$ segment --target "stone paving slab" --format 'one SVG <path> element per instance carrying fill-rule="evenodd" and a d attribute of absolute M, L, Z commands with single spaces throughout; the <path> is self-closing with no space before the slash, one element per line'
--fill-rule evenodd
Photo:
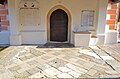
<path fill-rule="evenodd" d="M 120 44 L 113 44 L 115 45 L 99 46 L 82 47 L 78 48 L 39 48 L 36 46 L 14 46 L 10 47 L 3 51 L 2 51 L 3 53 L 0 59 L 0 79 L 11 79 L 9 78 L 18 79 L 26 79 L 31 78 L 29 79 L 40 78 L 120 78 Z"/>
<path fill-rule="evenodd" d="M 120 48 L 117 47 L 120 45 L 111 46 L 113 45 L 109 46 L 111 45 L 107 46 L 99 46 L 103 51 L 104 49 L 106 53 L 110 55 L 118 61 L 120 62 Z M 115 47 L 116 47 L 116 48 L 115 49 Z"/>

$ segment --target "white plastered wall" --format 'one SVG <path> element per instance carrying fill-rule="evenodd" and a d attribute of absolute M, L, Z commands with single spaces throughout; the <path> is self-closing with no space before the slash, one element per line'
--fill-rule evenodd
<path fill-rule="evenodd" d="M 47 41 L 47 15 L 51 8 L 52 8 L 57 5 L 61 5 L 67 8 L 71 14 L 72 19 L 70 20 L 72 20 L 71 25 L 71 43 L 75 42 L 74 41 L 73 32 L 76 26 L 77 28 L 78 26 L 79 30 L 96 30 L 93 32 L 97 32 L 97 27 L 99 19 L 98 18 L 98 14 L 99 10 L 98 12 L 99 5 L 98 5 L 100 0 L 89 0 L 91 1 L 85 0 L 37 0 L 39 3 L 39 8 L 40 20 L 39 18 L 40 24 L 37 26 L 33 26 L 29 27 L 23 26 L 21 27 L 19 19 L 19 7 L 18 3 L 19 4 L 21 0 L 17 0 L 16 3 L 18 5 L 15 5 L 17 10 L 16 9 L 16 14 L 15 18 L 17 18 L 16 24 L 17 28 L 15 29 L 14 30 L 18 29 L 17 30 L 17 35 L 15 32 L 15 36 L 16 35 L 20 36 L 18 37 L 20 42 L 19 43 L 21 42 L 21 44 L 45 44 Z M 81 11 L 84 10 L 93 10 L 95 11 L 94 20 L 94 26 L 89 28 L 85 28 L 81 27 Z M 11 33 L 13 32 L 15 31 L 11 31 Z M 15 0 L 10 0 L 13 1 Z M 104 17 L 103 20 L 105 19 Z M 33 19 L 35 19 L 34 17 Z M 12 24 L 12 22 L 10 23 Z M 12 27 L 14 26 L 10 26 Z M 105 27 L 104 25 L 103 27 Z M 103 28 L 102 30 L 104 30 Z M 104 3 L 104 0 L 103 1 Z"/>
<path fill-rule="evenodd" d="M 97 38 L 98 36 L 96 44 L 99 45 L 104 45 L 105 41 L 105 30 L 106 22 L 107 8 L 108 4 L 108 0 L 99 0 L 98 4 L 99 2 L 98 6 L 99 4 L 98 8 L 98 12 L 99 10 L 98 15 L 98 19 L 97 32 Z M 95 37 L 95 39 L 96 39 L 96 38 Z"/>
<path fill-rule="evenodd" d="M 9 31 L 3 31 L 1 32 L 0 33 L 0 44 L 5 45 L 10 43 L 9 36 Z"/>

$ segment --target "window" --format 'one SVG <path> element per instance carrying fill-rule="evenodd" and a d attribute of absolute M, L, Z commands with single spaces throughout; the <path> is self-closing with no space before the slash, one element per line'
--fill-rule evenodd
<path fill-rule="evenodd" d="M 94 26 L 94 10 L 83 10 L 82 13 L 81 26 L 83 27 L 86 26 L 84 27 L 89 27 Z"/>

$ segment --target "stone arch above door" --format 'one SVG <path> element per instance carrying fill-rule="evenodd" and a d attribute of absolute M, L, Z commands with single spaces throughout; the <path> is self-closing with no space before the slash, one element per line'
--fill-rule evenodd
<path fill-rule="evenodd" d="M 47 19 L 47 41 L 50 42 L 50 17 L 53 12 L 58 9 L 60 9 L 66 12 L 68 16 L 68 37 L 66 38 L 68 38 L 67 42 L 70 43 L 71 33 L 71 15 L 68 9 L 61 5 L 58 5 L 56 6 L 49 10 L 51 11 L 48 12 Z"/>

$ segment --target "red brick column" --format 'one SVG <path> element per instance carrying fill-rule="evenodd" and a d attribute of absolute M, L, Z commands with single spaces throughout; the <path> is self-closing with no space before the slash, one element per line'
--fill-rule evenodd
<path fill-rule="evenodd" d="M 8 29 L 9 24 L 8 15 L 8 10 L 6 5 L 1 5 L 0 3 L 0 23 L 2 27 L 2 31 L 7 31 Z"/>
<path fill-rule="evenodd" d="M 107 18 L 107 23 L 106 21 L 107 26 L 109 29 L 110 30 L 116 30 L 117 28 L 118 18 L 119 8 L 119 4 L 113 4 L 109 3 L 108 5 Z"/>

